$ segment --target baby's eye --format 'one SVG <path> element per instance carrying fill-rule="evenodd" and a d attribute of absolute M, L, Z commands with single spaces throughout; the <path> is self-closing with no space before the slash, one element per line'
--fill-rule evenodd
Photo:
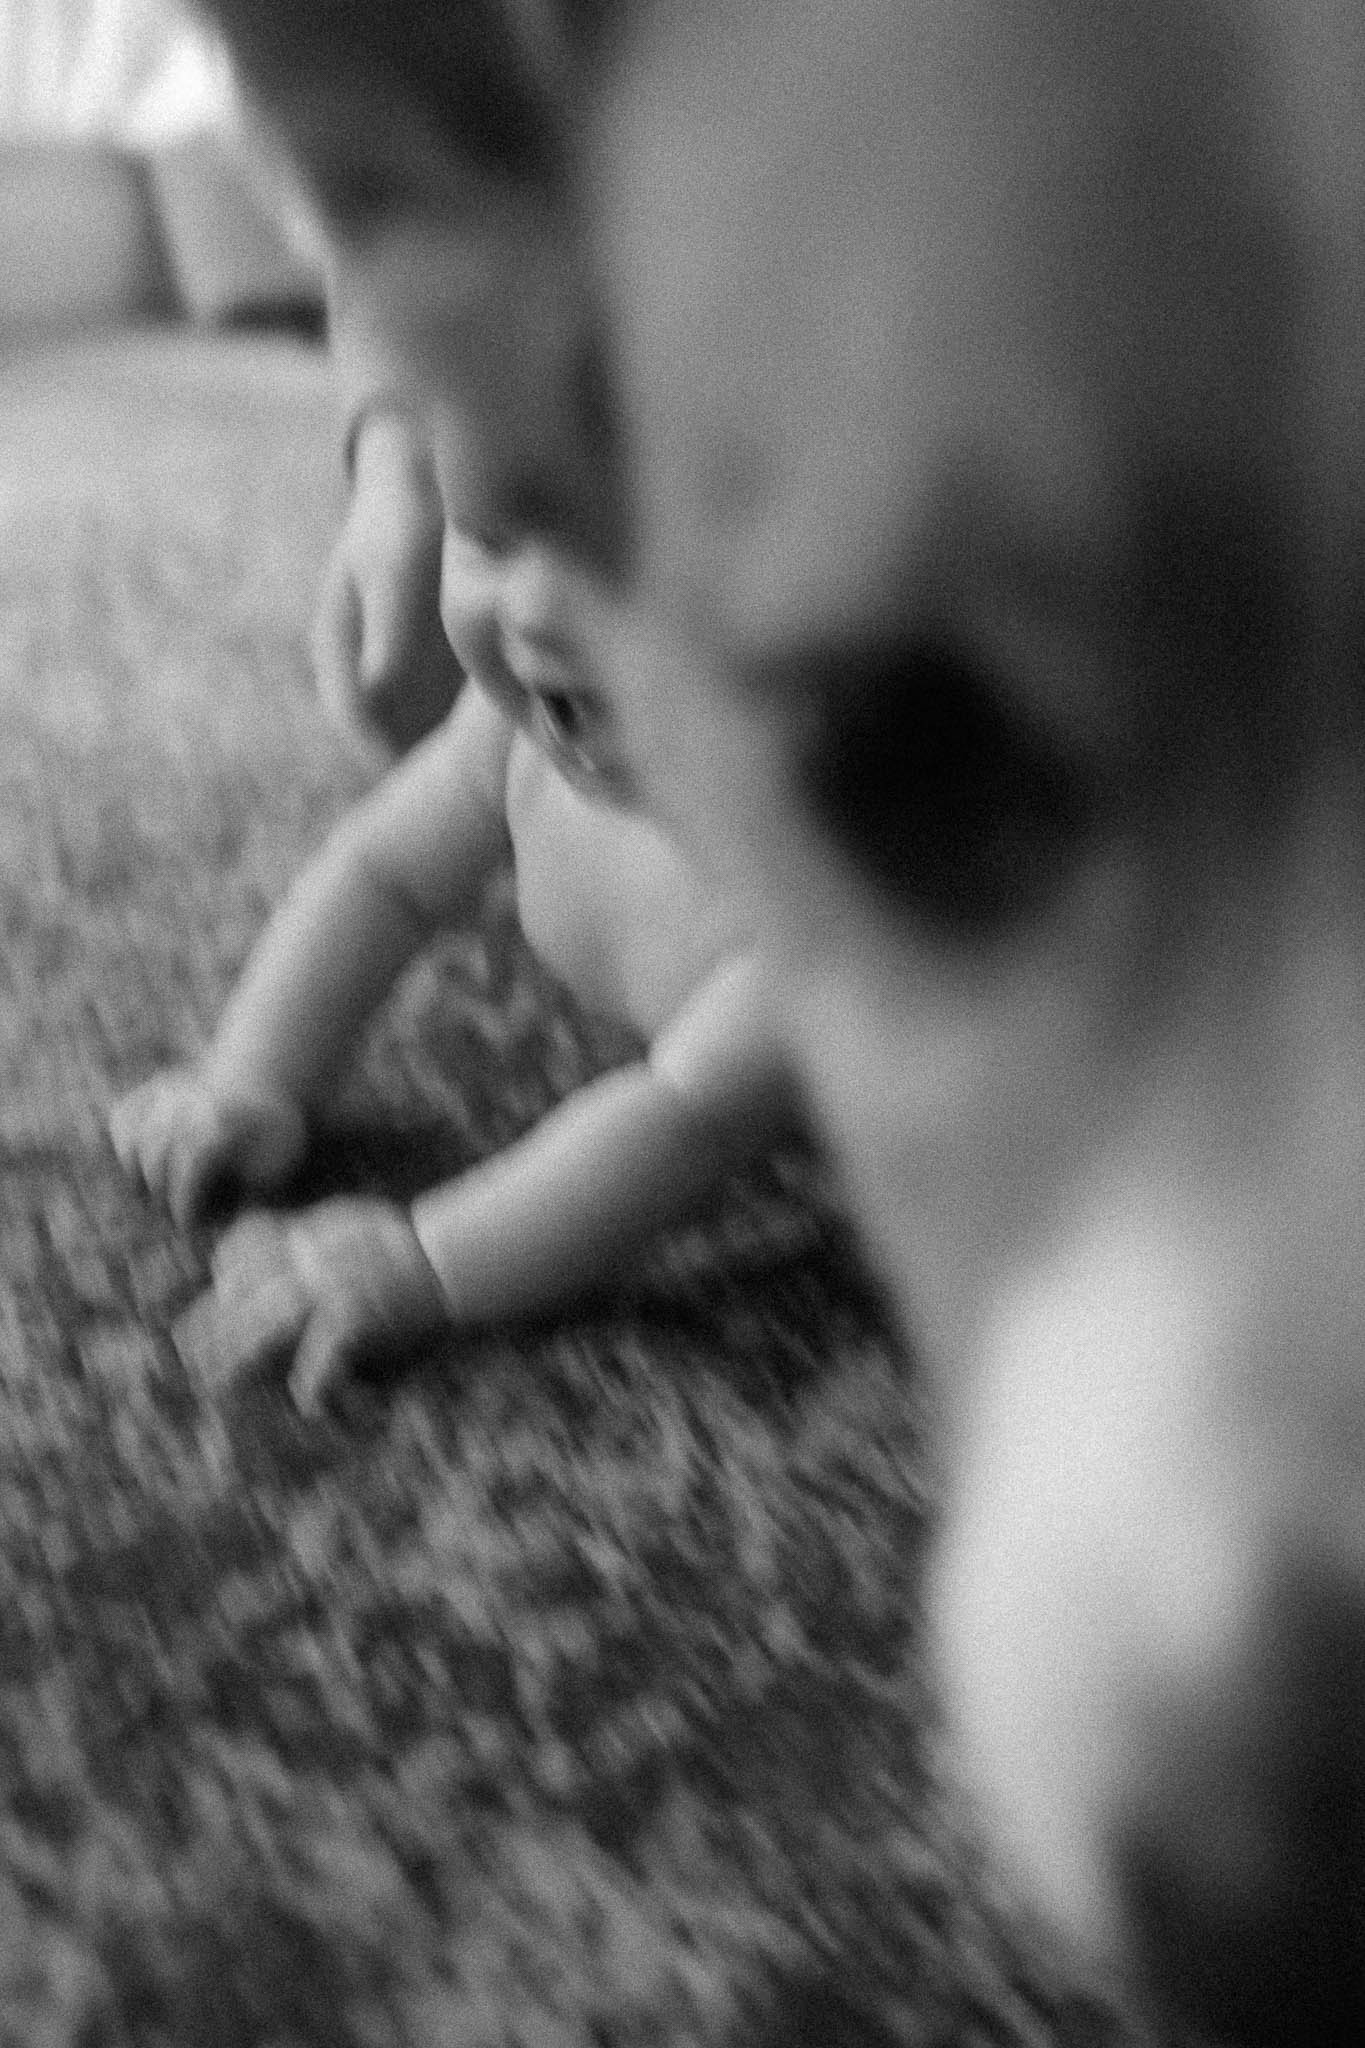
<path fill-rule="evenodd" d="M 586 722 L 583 707 L 572 694 L 561 691 L 537 692 L 536 705 L 539 717 L 547 737 L 553 738 L 559 745 L 571 745 L 582 742 Z"/>
<path fill-rule="evenodd" d="M 871 884 L 950 938 L 999 938 L 1044 904 L 1064 879 L 1092 819 L 1089 792 L 1046 736 L 1013 705 L 1008 694 L 971 654 L 945 637 L 925 637 L 900 646 L 851 657 L 834 653 L 819 663 L 809 691 L 815 710 L 799 759 L 800 786 L 819 823 Z"/>
<path fill-rule="evenodd" d="M 530 715 L 533 733 L 538 742 L 571 778 L 580 783 L 596 779 L 599 768 L 593 720 L 588 709 L 576 695 L 567 691 L 545 690 L 531 693 Z"/>
<path fill-rule="evenodd" d="M 534 738 L 570 782 L 596 799 L 630 805 L 637 800 L 636 780 L 621 750 L 610 711 L 594 694 L 584 692 L 547 689 L 530 692 L 529 723 Z"/>

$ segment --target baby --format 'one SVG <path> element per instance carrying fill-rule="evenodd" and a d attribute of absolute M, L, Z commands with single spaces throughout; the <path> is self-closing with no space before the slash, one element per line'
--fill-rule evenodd
<path fill-rule="evenodd" d="M 747 930 L 735 905 L 703 886 L 668 834 L 642 810 L 610 715 L 593 686 L 590 647 L 616 624 L 594 586 L 553 553 L 528 543 L 500 553 L 448 526 L 442 551 L 441 608 L 445 631 L 469 679 L 452 712 L 347 816 L 274 915 L 203 1057 L 148 1081 L 116 1105 L 110 1131 L 123 1166 L 185 1226 L 227 1182 L 257 1193 L 279 1187 L 306 1152 L 310 1114 L 325 1101 L 366 1020 L 413 957 L 440 931 L 472 913 L 487 877 L 510 855 L 521 922 L 531 946 L 582 1002 L 631 1024 L 649 1044 L 645 1055 L 577 1092 L 517 1144 L 412 1204 L 342 1197 L 296 1213 L 249 1212 L 221 1240 L 209 1313 L 239 1370 L 290 1358 L 290 1390 L 301 1409 L 314 1411 L 356 1361 L 461 1325 L 547 1312 L 609 1278 L 661 1228 L 690 1216 L 729 1174 L 778 1138 L 795 1118 L 785 1066 Z"/>

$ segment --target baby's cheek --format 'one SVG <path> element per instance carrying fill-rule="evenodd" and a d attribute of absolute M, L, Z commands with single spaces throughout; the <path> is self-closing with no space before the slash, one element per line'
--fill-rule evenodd
<path fill-rule="evenodd" d="M 487 630 L 482 630 L 479 618 L 465 604 L 448 600 L 443 594 L 441 605 L 441 620 L 449 644 L 456 657 L 467 671 L 476 672 L 487 663 L 490 648 Z"/>
<path fill-rule="evenodd" d="M 473 545 L 448 528 L 443 545 L 440 593 L 440 618 L 453 653 L 467 671 L 482 678 L 489 669 L 501 663 L 501 637 L 498 608 L 490 579 L 480 569 Z"/>

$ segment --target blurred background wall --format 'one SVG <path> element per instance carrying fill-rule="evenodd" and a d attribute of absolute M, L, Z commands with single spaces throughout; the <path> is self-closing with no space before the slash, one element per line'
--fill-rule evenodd
<path fill-rule="evenodd" d="M 0 340 L 117 321 L 188 318 L 205 324 L 321 326 L 321 262 L 300 217 L 255 159 L 225 54 L 205 25 L 177 0 L 0 0 Z"/>

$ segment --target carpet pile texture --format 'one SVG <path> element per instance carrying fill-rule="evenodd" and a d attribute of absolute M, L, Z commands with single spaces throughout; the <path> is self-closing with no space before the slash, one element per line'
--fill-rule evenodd
<path fill-rule="evenodd" d="M 884 1331 L 834 1207 L 809 1164 L 783 1161 L 738 1189 L 714 1224 L 671 1239 L 611 1303 L 548 1328 L 450 1342 L 308 1425 L 272 1386 L 226 1395 L 200 1382 L 172 1331 L 205 1279 L 209 1239 L 181 1237 L 124 1184 L 103 1132 L 116 1093 L 201 1042 L 270 904 L 360 785 L 317 713 L 304 648 L 316 581 L 340 507 L 339 467 L 322 360 L 296 343 L 147 334 L 0 360 L 0 2043 L 47 2048 L 186 2043 L 199 2048 L 815 2048 L 1076 2048 L 1138 2039 L 1015 1927 L 939 1774 L 918 1655 L 917 1580 L 933 1504 L 924 1407 L 913 1369 Z M 622 1047 L 567 1005 L 522 949 L 501 888 L 481 921 L 415 970 L 373 1031 L 303 1189 L 413 1189 L 501 1144 Z"/>

